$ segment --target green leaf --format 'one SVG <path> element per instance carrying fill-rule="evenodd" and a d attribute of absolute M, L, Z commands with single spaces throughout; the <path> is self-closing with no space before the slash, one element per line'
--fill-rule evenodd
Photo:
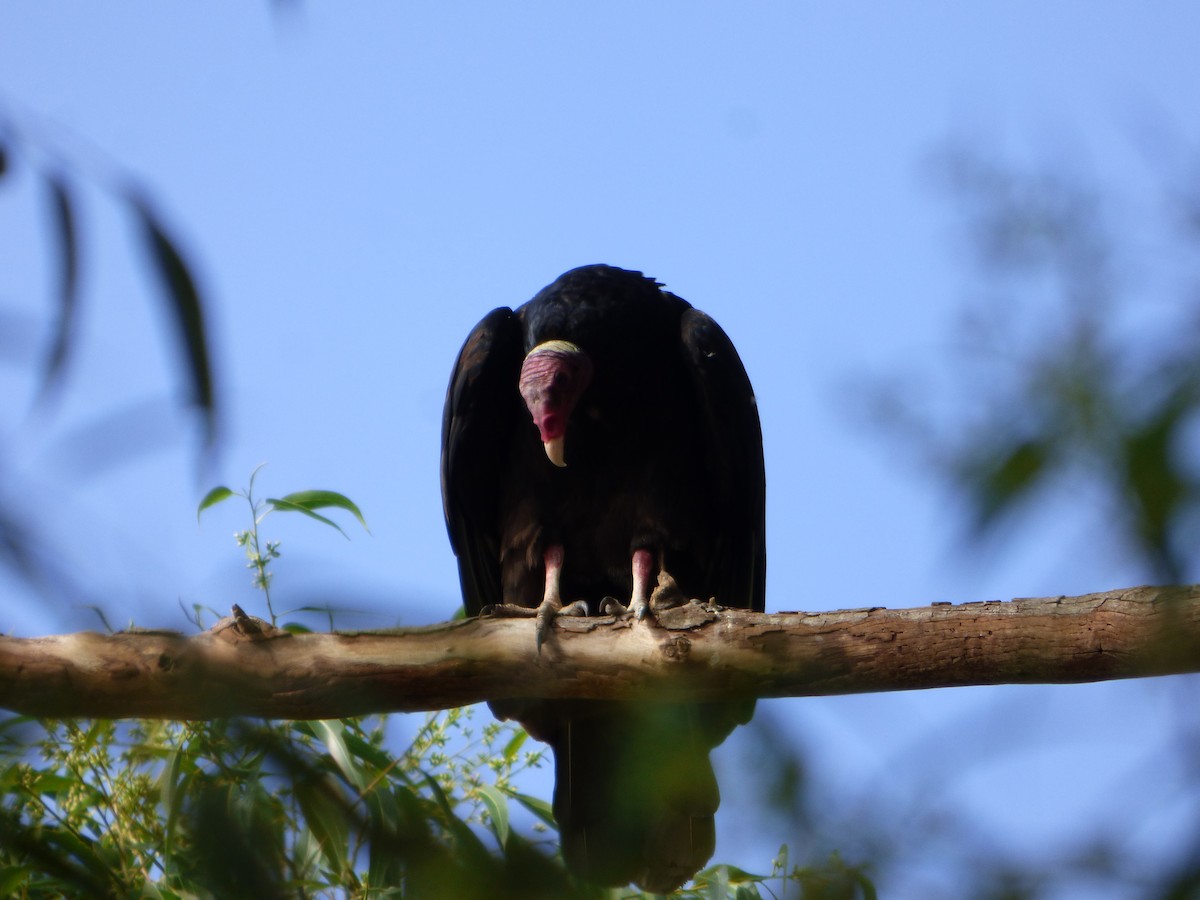
<path fill-rule="evenodd" d="M 389 769 L 394 761 L 391 755 L 386 751 L 367 740 L 359 733 L 348 729 L 343 732 L 343 737 L 350 752 L 358 759 L 380 771 Z"/>
<path fill-rule="evenodd" d="M 39 793 L 52 796 L 65 795 L 78 786 L 78 780 L 51 770 L 45 770 L 37 773 L 33 779 L 33 785 Z"/>
<path fill-rule="evenodd" d="M 0 869 L 0 894 L 7 896 L 20 896 L 22 892 L 18 889 L 32 880 L 33 871 L 27 866 L 6 866 Z"/>
<path fill-rule="evenodd" d="M 185 794 L 185 787 L 190 778 L 181 777 L 181 764 L 184 750 L 176 747 L 171 753 L 168 763 L 164 768 L 160 782 L 160 794 L 167 811 L 167 816 L 165 825 L 167 842 L 171 841 L 175 833 Z"/>
<path fill-rule="evenodd" d="M 516 729 L 511 739 L 508 741 L 503 750 L 503 755 L 506 762 L 511 763 L 516 759 L 517 754 L 528 738 L 528 733 L 522 728 Z"/>
<path fill-rule="evenodd" d="M 152 258 L 156 266 L 160 282 L 166 293 L 170 312 L 187 355 L 187 374 L 191 387 L 192 401 L 201 411 L 206 427 L 206 443 L 212 445 L 216 436 L 216 413 L 212 374 L 203 313 L 203 303 L 193 275 L 181 252 L 168 235 L 156 212 L 145 197 L 131 190 L 126 197 L 137 217 Z"/>
<path fill-rule="evenodd" d="M 707 900 L 727 900 L 728 894 L 728 884 L 726 868 L 722 865 L 719 865 L 712 868 L 713 876 L 708 880 L 704 894 Z"/>
<path fill-rule="evenodd" d="M 350 829 L 346 813 L 324 781 L 307 779 L 295 783 L 295 795 L 304 814 L 306 824 L 319 844 L 321 853 L 332 871 L 339 878 L 344 874 L 347 866 Z"/>
<path fill-rule="evenodd" d="M 768 880 L 766 876 L 752 874 L 735 866 L 726 864 L 724 867 L 728 881 L 732 884 L 745 883 L 759 883 Z"/>
<path fill-rule="evenodd" d="M 225 486 L 218 486 L 210 490 L 201 501 L 197 509 L 197 515 L 198 521 L 202 512 L 206 509 L 213 506 L 234 495 L 234 491 Z"/>
<path fill-rule="evenodd" d="M 77 226 L 72 197 L 66 181 L 59 173 L 48 173 L 45 177 L 49 191 L 53 222 L 58 239 L 57 246 L 58 255 L 56 300 L 57 308 L 53 337 L 47 357 L 42 381 L 41 392 L 43 396 L 58 383 L 68 358 L 77 312 L 79 260 Z"/>
<path fill-rule="evenodd" d="M 369 534 L 369 529 L 363 515 L 357 506 L 349 498 L 337 492 L 322 490 L 306 490 L 285 495 L 281 500 L 294 504 L 310 511 L 332 507 L 339 508 L 351 513 Z"/>
<path fill-rule="evenodd" d="M 503 792 L 491 785 L 481 785 L 478 790 L 490 816 L 492 828 L 502 849 L 507 845 L 509 830 L 509 819 L 507 798 Z"/>
<path fill-rule="evenodd" d="M 338 720 L 312 720 L 310 724 L 314 732 L 326 745 L 334 761 L 350 783 L 361 790 L 366 783 L 366 779 L 362 770 L 349 750 L 344 736 L 345 726 Z"/>
<path fill-rule="evenodd" d="M 509 795 L 533 814 L 549 827 L 557 830 L 557 825 L 551 805 L 547 802 L 539 798 L 509 790 Z"/>
<path fill-rule="evenodd" d="M 421 773 L 426 784 L 443 814 L 445 824 L 450 834 L 455 840 L 457 849 L 466 864 L 470 865 L 472 859 L 485 860 L 489 858 L 488 852 L 479 838 L 455 813 L 449 799 L 444 791 L 434 778 L 426 773 Z"/>
<path fill-rule="evenodd" d="M 267 498 L 266 503 L 273 509 L 283 512 L 289 511 L 298 512 L 335 529 L 345 537 L 349 539 L 343 529 L 333 521 L 303 506 L 281 498 Z"/>
<path fill-rule="evenodd" d="M 785 843 L 780 846 L 778 854 L 772 862 L 774 872 L 786 872 L 788 867 L 789 851 L 789 846 Z"/>
<path fill-rule="evenodd" d="M 719 882 L 727 884 L 753 884 L 766 882 L 770 876 L 757 875 L 728 864 L 718 864 L 707 867 L 693 876 L 698 884 Z"/>

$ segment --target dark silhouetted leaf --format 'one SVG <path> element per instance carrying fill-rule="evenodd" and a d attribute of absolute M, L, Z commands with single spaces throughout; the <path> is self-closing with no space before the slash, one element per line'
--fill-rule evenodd
<path fill-rule="evenodd" d="M 481 868 L 490 861 L 490 857 L 484 845 L 467 824 L 455 815 L 451 801 L 436 779 L 426 773 L 422 773 L 424 782 L 442 813 L 443 822 L 449 834 L 456 841 L 456 850 L 463 861 L 469 865 L 473 862 Z"/>
<path fill-rule="evenodd" d="M 167 234 L 156 213 L 145 199 L 132 192 L 127 199 L 137 216 L 168 301 L 167 305 L 186 351 L 188 379 L 191 385 L 192 402 L 199 407 L 206 425 L 206 443 L 212 444 L 216 436 L 215 398 L 203 312 L 203 304 L 192 273 L 181 252 Z"/>
<path fill-rule="evenodd" d="M 56 317 L 53 338 L 46 360 L 41 389 L 42 399 L 60 380 L 69 352 L 77 311 L 79 263 L 77 226 L 71 193 L 64 177 L 58 173 L 49 173 L 45 176 L 49 195 L 53 223 L 57 238 L 58 262 L 57 266 Z"/>
<path fill-rule="evenodd" d="M 191 873 L 197 884 L 211 895 L 273 898 L 285 896 L 281 886 L 284 869 L 282 823 L 260 792 L 245 793 L 234 785 L 198 782 L 192 792 L 181 823 L 190 837 L 194 862 Z"/>
<path fill-rule="evenodd" d="M 339 875 L 347 869 L 350 824 L 344 806 L 325 781 L 302 779 L 294 785 L 295 796 L 304 813 L 305 820 L 320 848 L 321 853 L 332 872 Z"/>
<path fill-rule="evenodd" d="M 1170 582 L 1183 581 L 1185 563 L 1172 545 L 1171 537 L 1182 509 L 1194 496 L 1177 451 L 1180 430 L 1194 407 L 1191 389 L 1186 385 L 1171 396 L 1140 425 L 1125 436 L 1121 448 L 1123 474 L 1138 535 L 1144 551 L 1155 563 L 1159 575 Z"/>
<path fill-rule="evenodd" d="M 1047 452 L 1045 446 L 1035 441 L 1025 441 L 1005 449 L 967 477 L 967 486 L 977 493 L 977 526 L 981 531 L 992 525 L 1001 514 L 1008 511 L 1017 501 L 1025 496 L 1044 472 L 1047 464 Z"/>
<path fill-rule="evenodd" d="M 18 888 L 26 883 L 32 874 L 31 868 L 23 866 L 7 866 L 0 869 L 0 893 L 6 896 L 19 896 Z"/>
<path fill-rule="evenodd" d="M 158 786 L 167 815 L 165 825 L 166 837 L 171 840 L 174 836 L 187 786 L 190 781 L 190 773 L 183 772 L 184 752 L 176 746 L 169 753 L 167 762 L 159 779 Z"/>

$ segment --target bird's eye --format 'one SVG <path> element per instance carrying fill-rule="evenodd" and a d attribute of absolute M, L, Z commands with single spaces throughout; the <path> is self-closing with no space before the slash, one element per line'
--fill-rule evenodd
<path fill-rule="evenodd" d="M 564 387 L 570 380 L 568 375 L 566 372 L 559 370 L 553 375 L 552 382 L 556 387 Z"/>

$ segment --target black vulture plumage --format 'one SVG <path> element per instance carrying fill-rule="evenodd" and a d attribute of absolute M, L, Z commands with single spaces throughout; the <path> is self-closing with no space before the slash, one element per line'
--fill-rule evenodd
<path fill-rule="evenodd" d="M 723 605 L 763 610 L 765 582 L 765 485 L 760 426 L 752 388 L 734 347 L 715 321 L 640 273 L 595 264 L 569 271 L 518 309 L 496 308 L 475 327 L 458 355 L 448 391 L 443 425 L 442 486 L 448 530 L 458 560 L 466 612 L 474 616 L 489 608 L 538 610 L 539 649 L 558 614 L 610 611 L 646 616 L 655 577 L 665 570 L 687 598 L 715 599 Z M 693 704 L 529 700 L 491 703 L 497 716 L 516 719 L 555 751 L 555 810 L 567 865 L 587 881 L 667 892 L 690 878 L 712 855 L 718 791 L 708 754 L 736 725 L 750 720 L 754 702 Z"/>

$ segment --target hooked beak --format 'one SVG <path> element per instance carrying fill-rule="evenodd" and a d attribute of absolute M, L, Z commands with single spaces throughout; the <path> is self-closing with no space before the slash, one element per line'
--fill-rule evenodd
<path fill-rule="evenodd" d="M 565 436 L 561 434 L 551 439 L 544 441 L 544 447 L 548 458 L 554 465 L 561 468 L 566 466 L 564 450 L 565 440 Z"/>

